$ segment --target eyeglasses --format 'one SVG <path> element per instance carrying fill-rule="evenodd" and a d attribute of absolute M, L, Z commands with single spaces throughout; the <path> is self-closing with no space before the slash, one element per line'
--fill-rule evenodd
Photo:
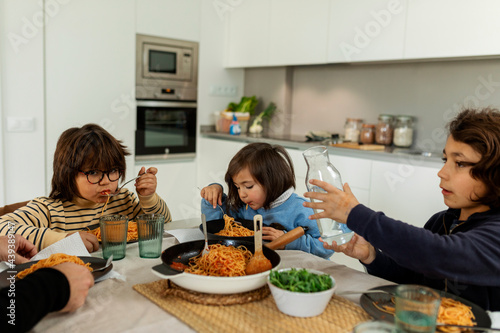
<path fill-rule="evenodd" d="M 114 182 L 118 180 L 120 177 L 122 173 L 122 171 L 118 169 L 112 169 L 112 170 L 104 172 L 105 171 L 96 170 L 92 170 L 84 172 L 85 171 L 78 170 L 82 173 L 87 177 L 88 182 L 92 184 L 96 184 L 102 181 L 106 174 L 110 182 Z"/>

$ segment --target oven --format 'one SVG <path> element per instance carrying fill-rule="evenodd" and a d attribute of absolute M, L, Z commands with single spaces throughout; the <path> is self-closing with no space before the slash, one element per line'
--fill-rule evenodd
<path fill-rule="evenodd" d="M 150 160 L 180 158 L 194 158 L 196 150 L 196 120 L 197 106 L 196 102 L 169 101 L 153 100 L 137 100 L 137 124 L 135 136 L 135 154 L 136 160 Z"/>

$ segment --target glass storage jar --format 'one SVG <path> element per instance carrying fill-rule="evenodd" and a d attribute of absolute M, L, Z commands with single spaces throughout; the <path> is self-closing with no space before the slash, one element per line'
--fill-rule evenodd
<path fill-rule="evenodd" d="M 375 139 L 375 125 L 373 124 L 363 124 L 361 129 L 360 136 L 360 142 L 364 144 L 373 144 Z"/>
<path fill-rule="evenodd" d="M 358 143 L 359 142 L 362 119 L 351 118 L 347 118 L 344 128 L 344 140 L 347 141 Z"/>
<path fill-rule="evenodd" d="M 376 144 L 388 145 L 392 145 L 393 135 L 393 116 L 389 115 L 381 114 L 378 118 L 378 122 L 376 127 L 375 140 Z"/>
<path fill-rule="evenodd" d="M 394 133 L 393 140 L 395 146 L 402 147 L 410 147 L 413 142 L 413 117 L 401 115 L 396 117 L 396 124 L 394 129 Z"/>

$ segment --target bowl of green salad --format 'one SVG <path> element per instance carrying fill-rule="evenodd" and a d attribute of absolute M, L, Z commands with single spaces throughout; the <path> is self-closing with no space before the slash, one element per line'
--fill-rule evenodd
<path fill-rule="evenodd" d="M 277 270 L 271 270 L 267 282 L 276 304 L 279 310 L 288 315 L 298 317 L 310 317 L 317 316 L 324 312 L 335 290 L 336 286 L 334 278 L 328 274 L 313 269 L 295 268 L 288 268 Z"/>

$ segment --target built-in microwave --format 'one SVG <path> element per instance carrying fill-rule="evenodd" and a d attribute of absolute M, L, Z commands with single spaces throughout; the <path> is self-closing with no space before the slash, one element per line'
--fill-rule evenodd
<path fill-rule="evenodd" d="M 197 100 L 198 64 L 198 43 L 190 41 L 172 39 L 148 35 L 136 34 L 136 99 L 184 100 L 193 101 Z"/>
<path fill-rule="evenodd" d="M 135 147 L 135 156 L 136 160 L 150 160 L 180 158 L 194 158 L 196 150 L 196 118 L 197 104 L 193 102 L 169 101 L 137 100 L 137 121 Z"/>

